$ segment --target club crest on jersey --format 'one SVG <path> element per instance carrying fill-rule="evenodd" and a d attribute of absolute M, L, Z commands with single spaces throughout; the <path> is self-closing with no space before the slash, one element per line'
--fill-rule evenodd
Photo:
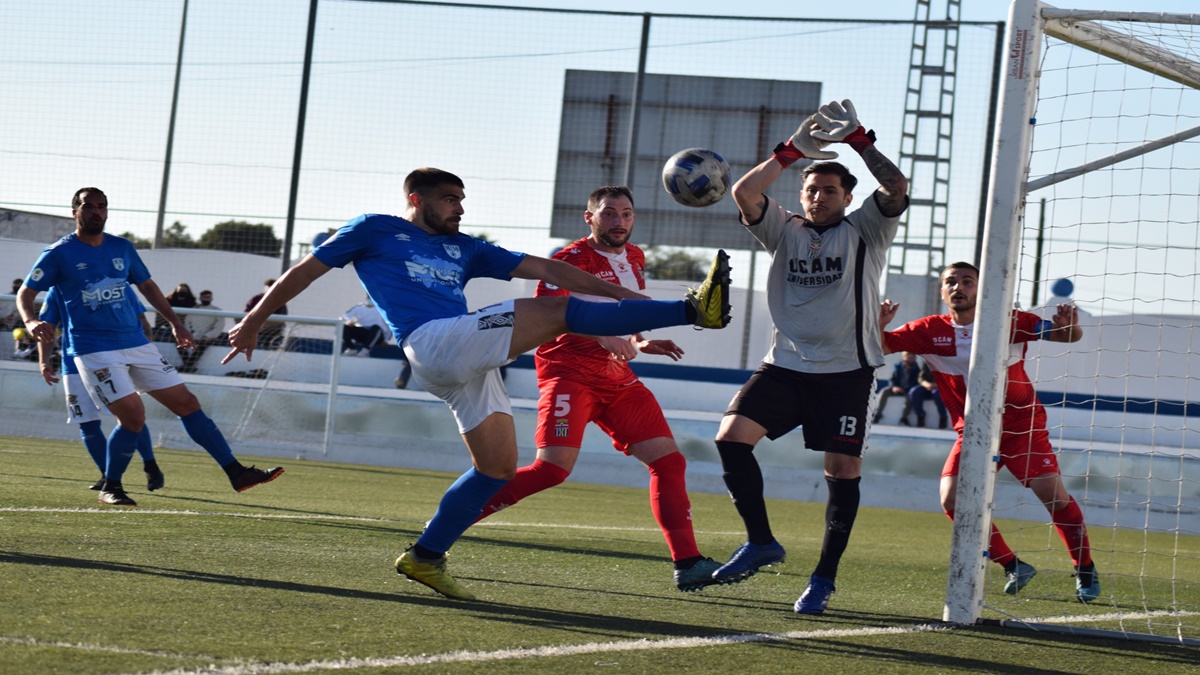
<path fill-rule="evenodd" d="M 110 376 L 110 370 L 107 368 L 96 370 L 92 372 L 99 381 L 105 381 L 109 380 Z"/>
<path fill-rule="evenodd" d="M 443 244 L 443 247 L 447 254 L 453 259 L 460 259 L 462 254 L 459 246 L 455 244 Z"/>
<path fill-rule="evenodd" d="M 124 259 L 120 258 L 114 258 L 112 261 L 114 268 L 118 271 L 123 271 L 125 267 L 125 263 Z"/>
<path fill-rule="evenodd" d="M 555 421 L 554 430 L 554 436 L 557 438 L 566 438 L 569 434 L 569 425 L 567 419 L 560 419 Z"/>

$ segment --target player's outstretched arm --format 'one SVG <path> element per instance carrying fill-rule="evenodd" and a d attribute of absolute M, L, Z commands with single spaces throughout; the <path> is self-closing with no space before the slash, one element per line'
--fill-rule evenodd
<path fill-rule="evenodd" d="M 884 355 L 894 353 L 888 346 L 886 326 L 895 316 L 899 308 L 900 304 L 885 299 L 881 304 L 879 322 L 879 326 L 881 334 L 881 343 Z"/>
<path fill-rule="evenodd" d="M 221 364 L 229 363 L 238 353 L 245 353 L 247 361 L 250 361 L 252 353 L 257 344 L 258 335 L 264 322 L 278 309 L 298 295 L 312 283 L 331 269 L 310 253 L 277 280 L 253 309 L 227 333 L 232 350 L 222 359 Z"/>
<path fill-rule="evenodd" d="M 526 254 L 521 263 L 509 273 L 512 278 L 536 279 L 572 292 L 612 298 L 619 300 L 628 299 L 649 299 L 648 297 L 619 285 L 602 280 L 590 273 L 564 262 Z"/>
<path fill-rule="evenodd" d="M 1045 340 L 1070 343 L 1082 340 L 1082 330 L 1078 323 L 1078 309 L 1072 304 L 1058 304 L 1056 313 L 1051 319 L 1054 328 L 1046 334 Z"/>

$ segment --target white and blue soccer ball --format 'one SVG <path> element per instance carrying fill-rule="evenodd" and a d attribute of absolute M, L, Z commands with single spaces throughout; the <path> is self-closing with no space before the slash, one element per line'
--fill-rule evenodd
<path fill-rule="evenodd" d="M 711 150 L 700 148 L 689 148 L 676 153 L 664 165 L 662 175 L 663 188 L 677 202 L 688 207 L 705 207 L 719 202 L 728 193 L 731 183 L 731 177 L 729 165 L 721 155 Z"/>

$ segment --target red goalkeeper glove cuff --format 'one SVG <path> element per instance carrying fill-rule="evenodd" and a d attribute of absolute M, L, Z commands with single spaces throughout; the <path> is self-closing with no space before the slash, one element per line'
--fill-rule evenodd
<path fill-rule="evenodd" d="M 875 143 L 876 137 L 874 130 L 866 130 L 860 126 L 842 141 L 851 146 L 856 152 L 860 154 Z"/>
<path fill-rule="evenodd" d="M 787 168 L 798 160 L 806 157 L 793 143 L 790 139 L 788 141 L 779 143 L 774 149 L 772 157 L 781 164 L 782 168 Z"/>

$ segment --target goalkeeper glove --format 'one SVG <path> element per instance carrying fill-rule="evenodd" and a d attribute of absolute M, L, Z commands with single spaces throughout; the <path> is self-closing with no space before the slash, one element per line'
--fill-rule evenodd
<path fill-rule="evenodd" d="M 773 151 L 773 158 L 786 168 L 801 158 L 818 159 L 832 159 L 837 157 L 837 153 L 823 150 L 830 143 L 813 137 L 812 130 L 818 127 L 817 116 L 815 113 L 804 120 L 795 133 L 785 142 L 778 144 Z"/>
<path fill-rule="evenodd" d="M 873 130 L 867 131 L 859 123 L 854 106 L 850 100 L 846 99 L 839 103 L 835 101 L 821 107 L 815 117 L 815 122 L 820 128 L 811 132 L 813 137 L 822 141 L 847 143 L 859 154 L 874 144 L 876 138 Z"/>

